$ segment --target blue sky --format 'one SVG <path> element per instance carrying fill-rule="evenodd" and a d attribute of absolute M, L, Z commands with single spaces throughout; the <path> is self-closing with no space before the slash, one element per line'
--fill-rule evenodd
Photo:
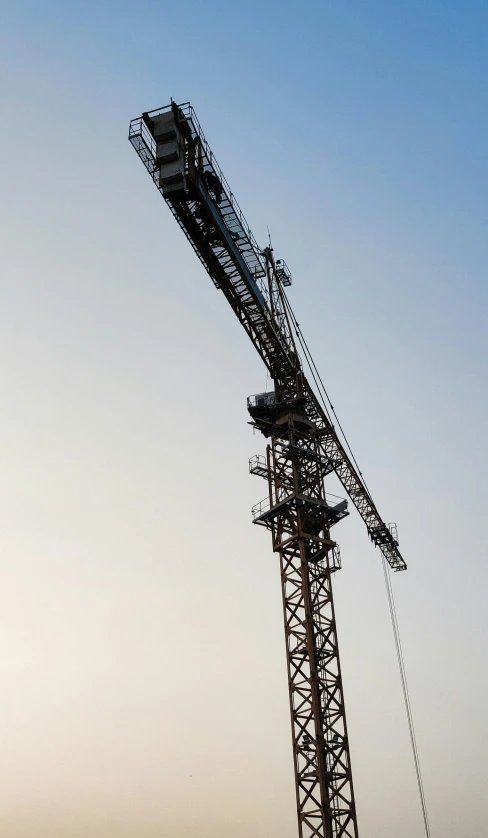
<path fill-rule="evenodd" d="M 2 817 L 11 838 L 39 838 L 40 824 L 49 838 L 155 836 L 225 836 L 268 838 L 296 835 L 277 568 L 265 536 L 251 527 L 249 509 L 265 492 L 247 475 L 247 458 L 263 449 L 246 424 L 245 397 L 264 388 L 265 373 L 241 329 L 198 262 L 127 141 L 128 120 L 173 98 L 193 102 L 205 133 L 259 242 L 265 242 L 269 224 L 277 256 L 285 257 L 294 275 L 291 302 L 382 514 L 397 523 L 409 570 L 394 580 L 434 838 L 477 838 L 486 821 L 486 619 L 486 510 L 487 134 L 488 7 L 483 2 L 335 3 L 6 3 L 1 12 L 2 195 L 1 218 L 2 472 L 2 631 L 4 748 Z M 337 532 L 344 561 L 335 592 L 362 838 L 410 838 L 422 829 L 379 560 L 355 514 Z"/>

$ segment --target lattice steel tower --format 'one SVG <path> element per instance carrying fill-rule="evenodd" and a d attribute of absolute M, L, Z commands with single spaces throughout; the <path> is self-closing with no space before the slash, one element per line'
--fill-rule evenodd
<path fill-rule="evenodd" d="M 248 398 L 248 410 L 254 426 L 267 438 L 266 456 L 257 455 L 250 460 L 250 472 L 267 480 L 267 497 L 253 508 L 253 521 L 271 531 L 273 547 L 280 559 L 296 790 L 299 838 L 358 838 L 358 831 L 332 589 L 332 574 L 340 568 L 340 550 L 331 536 L 332 527 L 348 514 L 346 500 L 326 494 L 323 480 L 334 471 L 365 522 L 370 536 L 394 570 L 405 570 L 394 527 L 383 522 L 363 480 L 335 430 L 327 410 L 306 379 L 293 334 L 296 322 L 284 289 L 291 284 L 291 275 L 284 261 L 275 259 L 271 246 L 260 250 L 206 141 L 191 105 L 172 105 L 147 113 L 132 121 L 128 137 L 217 288 L 222 290 L 265 364 L 274 383 L 273 391 Z"/>

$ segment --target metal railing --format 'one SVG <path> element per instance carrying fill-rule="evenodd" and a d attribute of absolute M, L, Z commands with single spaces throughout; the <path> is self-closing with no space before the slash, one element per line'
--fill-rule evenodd
<path fill-rule="evenodd" d="M 263 477 L 268 477 L 269 473 L 268 465 L 266 459 L 263 455 L 255 455 L 249 459 L 249 472 Z"/>
<path fill-rule="evenodd" d="M 241 229 L 244 242 L 237 245 L 251 272 L 263 296 L 268 300 L 269 296 L 267 284 L 264 280 L 266 273 L 264 258 L 245 217 L 207 141 L 193 108 L 190 103 L 182 103 L 178 108 L 189 127 L 193 138 L 199 142 L 202 154 L 202 163 L 204 170 L 210 170 L 214 172 L 221 182 L 223 192 L 228 203 L 228 208 L 225 207 L 225 201 L 221 202 L 220 208 L 226 224 L 230 230 L 237 232 Z M 131 121 L 129 129 L 129 139 L 150 173 L 154 175 L 156 168 L 156 143 L 142 117 L 138 117 Z M 147 116 L 153 118 L 170 110 L 173 106 L 170 105 L 147 112 Z M 143 156 L 138 137 L 147 149 L 148 159 Z M 152 163 L 148 160 L 152 157 Z"/>
<path fill-rule="evenodd" d="M 309 501 L 312 503 L 317 502 L 315 498 L 297 495 L 294 493 L 293 493 L 279 500 L 278 503 L 272 503 L 269 495 L 264 498 L 253 506 L 251 512 L 254 521 L 261 516 L 268 512 L 275 507 L 295 498 L 299 501 Z M 328 507 L 333 510 L 341 508 L 339 510 L 347 509 L 347 500 L 339 496 L 334 495 L 330 493 L 326 493 L 324 498 L 319 499 L 321 503 L 325 502 Z"/>
<path fill-rule="evenodd" d="M 250 408 L 263 407 L 270 407 L 274 406 L 276 402 L 274 390 L 270 392 L 261 393 L 249 396 L 247 399 L 247 405 L 248 409 Z"/>

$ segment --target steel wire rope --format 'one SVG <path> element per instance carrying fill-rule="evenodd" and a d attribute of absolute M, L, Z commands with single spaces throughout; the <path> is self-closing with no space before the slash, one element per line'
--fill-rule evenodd
<path fill-rule="evenodd" d="M 362 480 L 363 485 L 372 501 L 370 492 L 358 463 L 347 438 L 324 384 L 307 344 L 286 294 L 282 291 L 283 300 L 295 329 L 296 334 L 305 356 L 305 359 L 314 379 L 323 403 L 327 415 L 332 424 L 321 390 L 322 390 L 338 425 L 347 448 Z M 314 369 L 320 385 L 318 383 L 313 371 Z"/>
<path fill-rule="evenodd" d="M 411 743 L 415 766 L 426 836 L 430 838 L 431 835 L 421 769 L 410 698 L 409 693 L 398 621 L 394 599 L 393 591 L 389 566 L 384 556 L 382 556 L 384 576 L 388 599 L 391 619 L 402 685 L 404 700 L 408 723 Z"/>
<path fill-rule="evenodd" d="M 398 663 L 413 755 L 421 805 L 426 837 L 431 838 L 430 828 L 426 801 L 412 711 L 397 615 L 390 575 L 390 567 L 382 554 L 383 569 Z M 313 379 L 318 389 L 328 419 L 333 424 L 322 394 L 321 387 L 336 420 L 353 461 L 357 468 L 362 482 L 371 499 L 371 494 L 336 413 L 316 365 L 295 316 L 290 303 L 282 288 L 282 299 L 283 299 Z"/>
<path fill-rule="evenodd" d="M 317 379 L 315 372 L 310 363 L 306 354 L 306 350 L 304 349 L 300 335 L 297 332 L 297 336 L 305 356 L 306 361 L 314 382 L 317 388 L 320 397 L 328 420 L 334 429 L 334 425 L 332 419 L 324 400 L 321 394 L 320 385 Z"/>

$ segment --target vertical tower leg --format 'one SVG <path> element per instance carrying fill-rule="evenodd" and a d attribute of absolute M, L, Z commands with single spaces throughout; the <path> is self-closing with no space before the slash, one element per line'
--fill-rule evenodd
<path fill-rule="evenodd" d="M 274 549 L 280 557 L 297 804 L 299 838 L 358 838 L 358 834 L 332 589 L 331 575 L 340 565 L 338 547 L 330 537 L 330 527 L 347 514 L 345 501 L 329 500 L 324 493 L 324 475 L 332 469 L 314 439 L 313 431 L 290 414 L 282 424 L 283 431 L 273 437 L 268 449 L 267 472 L 269 487 L 269 504 L 260 508 L 254 523 L 263 524 L 272 531 Z"/>

